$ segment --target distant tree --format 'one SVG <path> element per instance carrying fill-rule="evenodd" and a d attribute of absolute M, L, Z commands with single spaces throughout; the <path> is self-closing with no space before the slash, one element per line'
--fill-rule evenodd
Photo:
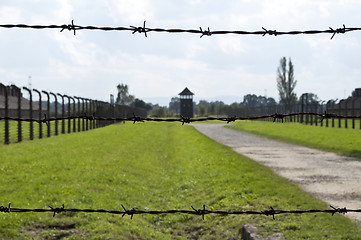
<path fill-rule="evenodd" d="M 198 105 L 198 115 L 201 117 L 206 117 L 207 115 L 207 110 L 205 106 L 206 105 Z"/>
<path fill-rule="evenodd" d="M 303 110 L 310 111 L 315 111 L 318 109 L 313 109 L 318 107 L 321 101 L 316 94 L 312 93 L 303 93 L 299 99 L 299 103 L 303 104 L 303 106 L 309 108 Z"/>
<path fill-rule="evenodd" d="M 153 117 L 172 117 L 174 116 L 174 112 L 169 110 L 168 108 L 164 106 L 160 106 L 157 104 L 152 106 L 152 110 L 150 112 L 150 116 Z"/>
<path fill-rule="evenodd" d="M 175 114 L 179 114 L 180 112 L 180 98 L 178 97 L 172 97 L 170 102 L 169 105 L 169 110 L 174 112 Z"/>
<path fill-rule="evenodd" d="M 135 98 L 135 96 L 129 94 L 129 89 L 127 84 L 118 84 L 117 86 L 118 94 L 117 92 L 116 104 L 122 105 L 126 105 L 128 106 L 132 104 Z"/>
<path fill-rule="evenodd" d="M 254 94 L 248 94 L 244 96 L 243 101 L 241 104 L 243 107 L 255 107 L 268 105 L 276 105 L 276 101 L 272 98 L 268 98 L 264 96 L 258 96 Z"/>
<path fill-rule="evenodd" d="M 297 98 L 296 94 L 294 91 L 297 82 L 294 77 L 294 68 L 291 59 L 289 59 L 288 64 L 288 69 L 287 66 L 287 61 L 285 57 L 283 57 L 280 61 L 280 66 L 278 67 L 277 74 L 277 85 L 279 93 L 280 99 L 280 103 L 284 105 L 287 111 L 289 112 L 293 109 L 291 108 L 296 104 Z"/>
<path fill-rule="evenodd" d="M 150 104 L 146 103 L 142 100 L 137 98 L 134 98 L 136 99 L 132 102 L 131 106 L 134 107 L 144 109 L 147 111 L 149 111 L 153 108 L 152 107 Z"/>
<path fill-rule="evenodd" d="M 255 107 L 259 105 L 259 98 L 254 94 L 248 94 L 243 97 L 243 100 L 242 104 L 247 107 Z"/>
<path fill-rule="evenodd" d="M 277 103 L 274 98 L 270 97 L 266 99 L 266 105 L 271 106 L 278 104 Z"/>

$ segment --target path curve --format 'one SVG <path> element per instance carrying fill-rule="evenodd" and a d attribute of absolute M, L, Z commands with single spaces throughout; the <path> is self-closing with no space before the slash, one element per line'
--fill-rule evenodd
<path fill-rule="evenodd" d="M 341 156 L 334 153 L 326 152 L 301 146 L 284 143 L 260 137 L 255 135 L 234 130 L 224 127 L 226 124 L 205 124 L 192 124 L 198 131 L 220 143 L 230 147 L 235 151 L 273 169 L 278 174 L 297 184 L 303 189 L 318 198 L 335 207 L 353 209 L 361 209 L 361 161 L 355 158 Z M 356 221 L 361 226 L 361 213 L 347 213 L 346 216 Z"/>

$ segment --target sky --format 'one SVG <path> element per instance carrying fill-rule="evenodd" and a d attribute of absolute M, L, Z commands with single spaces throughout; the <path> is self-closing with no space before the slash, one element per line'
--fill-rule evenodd
<path fill-rule="evenodd" d="M 290 58 L 294 65 L 294 72 L 297 83 L 295 90 L 297 97 L 306 92 L 317 94 L 320 100 L 341 99 L 350 96 L 353 89 L 361 87 L 361 31 L 338 34 L 331 40 L 331 34 L 285 36 L 218 35 L 204 36 L 186 33 L 176 34 L 149 32 L 146 39 L 144 34 L 116 31 L 112 32 L 83 30 L 77 31 L 75 37 L 72 31 L 21 29 L 10 29 L 0 28 L 0 82 L 6 85 L 29 86 L 41 90 L 105 101 L 109 101 L 110 94 L 116 95 L 118 84 L 127 84 L 131 95 L 148 102 L 165 106 L 187 86 L 194 94 L 194 100 L 222 101 L 228 104 L 243 101 L 243 96 L 247 94 L 263 95 L 279 100 L 276 79 L 279 62 L 282 57 Z M 320 30 L 341 28 L 344 23 L 348 27 L 361 27 L 361 1 L 355 0 L 258 0 L 227 0 L 223 1 L 207 0 L 94 0 L 90 1 L 76 0 L 0 0 L 0 24 L 57 25 L 70 24 L 73 19 L 75 25 L 88 26 L 142 26 L 144 20 L 149 28 L 172 28 L 191 29 L 230 30 L 259 31 L 263 28 L 280 31 L 303 30 Z"/>

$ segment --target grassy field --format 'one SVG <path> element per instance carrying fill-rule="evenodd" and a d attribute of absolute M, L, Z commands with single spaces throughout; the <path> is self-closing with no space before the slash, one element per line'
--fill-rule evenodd
<path fill-rule="evenodd" d="M 356 129 L 360 129 L 360 119 L 353 119 L 355 120 L 349 119 L 334 119 L 334 128 L 339 128 L 340 125 L 340 128 L 345 128 L 346 124 L 346 120 L 347 122 L 347 128 L 350 128 L 350 130 L 353 126 L 353 121 L 354 123 L 354 128 Z M 320 124 L 321 118 L 319 117 L 313 117 L 312 121 L 313 123 L 312 125 L 317 125 L 316 124 L 316 120 L 318 126 L 321 126 L 321 122 Z M 332 119 L 328 119 L 328 127 L 331 128 L 332 126 Z M 327 119 L 324 119 L 323 122 L 323 127 L 327 127 L 326 126 Z M 309 116 L 308 121 L 308 125 L 311 125 L 311 121 L 311 116 Z M 306 116 L 303 117 L 304 124 L 306 124 Z M 289 121 L 289 118 L 286 120 Z"/>
<path fill-rule="evenodd" d="M 357 157 L 361 159 L 361 130 L 340 128 L 330 128 L 313 126 L 295 123 L 279 123 L 256 121 L 247 121 L 245 122 L 240 122 L 227 126 L 230 128 L 253 133 L 264 136 L 269 138 L 319 149 L 338 153 L 347 156 Z"/>
<path fill-rule="evenodd" d="M 64 203 L 66 208 L 84 208 L 122 210 L 121 204 L 130 209 L 134 207 L 139 210 L 158 210 L 202 208 L 204 203 L 211 210 L 265 210 L 271 207 L 278 209 L 328 209 L 326 204 L 310 196 L 288 181 L 276 175 L 269 169 L 235 153 L 228 148 L 218 144 L 197 132 L 193 127 L 176 123 L 154 123 L 134 124 L 129 123 L 114 125 L 90 131 L 31 141 L 0 147 L 1 166 L 0 171 L 0 205 L 11 203 L 13 207 L 26 208 L 46 208 L 50 206 L 59 207 Z M 339 214 L 278 215 L 274 221 L 271 216 L 225 216 L 207 215 L 204 222 L 200 216 L 182 215 L 135 215 L 132 221 L 129 216 L 103 214 L 69 213 L 58 214 L 53 218 L 51 213 L 0 213 L 0 239 L 152 239 L 227 239 L 238 236 L 243 224 L 252 223 L 262 227 L 261 234 L 267 235 L 274 232 L 282 232 L 287 239 L 361 239 L 361 229 L 354 222 Z"/>
<path fill-rule="evenodd" d="M 9 121 L 9 131 L 10 143 L 18 143 L 18 121 Z M 21 122 L 22 136 L 22 142 L 30 139 L 30 122 Z M 5 121 L 0 121 L 0 144 L 4 144 L 5 136 Z M 39 136 L 39 123 L 33 122 L 33 138 L 38 140 Z M 51 120 L 50 125 L 50 136 L 55 136 L 56 122 Z M 42 139 L 47 137 L 48 126 L 44 123 L 42 123 Z M 82 132 L 83 126 L 83 119 L 75 119 L 75 130 L 78 131 L 79 122 L 80 120 L 80 129 Z M 62 134 L 62 120 L 57 121 L 58 127 L 58 134 Z M 64 120 L 64 129 L 66 135 L 68 132 L 68 120 Z M 74 120 L 70 120 L 70 125 L 71 133 L 73 133 Z M 84 120 L 84 129 L 86 129 L 86 120 Z M 90 130 L 90 121 L 88 121 L 88 127 Z"/>

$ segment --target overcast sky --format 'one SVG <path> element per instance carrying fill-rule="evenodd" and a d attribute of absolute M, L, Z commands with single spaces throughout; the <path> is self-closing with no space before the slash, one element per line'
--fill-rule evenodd
<path fill-rule="evenodd" d="M 120 83 L 128 84 L 131 94 L 148 102 L 167 105 L 171 98 L 187 87 L 195 94 L 195 100 L 219 100 L 229 103 L 242 101 L 245 94 L 265 95 L 279 100 L 276 82 L 277 68 L 282 57 L 291 58 L 295 69 L 295 77 L 297 81 L 296 92 L 298 96 L 305 92 L 311 92 L 317 94 L 321 100 L 340 99 L 349 96 L 355 88 L 361 87 L 361 32 L 353 32 L 337 35 L 330 41 L 331 34 L 284 36 L 269 36 L 217 35 L 201 37 L 195 34 L 148 33 L 148 39 L 143 34 L 127 32 L 77 31 L 75 36 L 70 31 L 23 29 L 8 29 L 0 28 L 0 83 L 27 87 L 31 78 L 32 88 L 102 100 L 109 101 L 109 94 L 116 94 L 116 85 Z M 164 0 L 52 0 L 0 0 L 0 23 L 51 24 L 68 24 L 73 20 L 75 25 L 114 26 L 141 26 L 146 19 L 148 28 L 174 28 L 191 29 L 232 30 L 259 31 L 263 28 L 280 31 L 340 28 L 344 24 L 348 27 L 361 27 L 361 0 L 304 0 L 300 1 L 278 0 L 228 0 L 223 1 L 181 0 L 174 1 Z"/>

